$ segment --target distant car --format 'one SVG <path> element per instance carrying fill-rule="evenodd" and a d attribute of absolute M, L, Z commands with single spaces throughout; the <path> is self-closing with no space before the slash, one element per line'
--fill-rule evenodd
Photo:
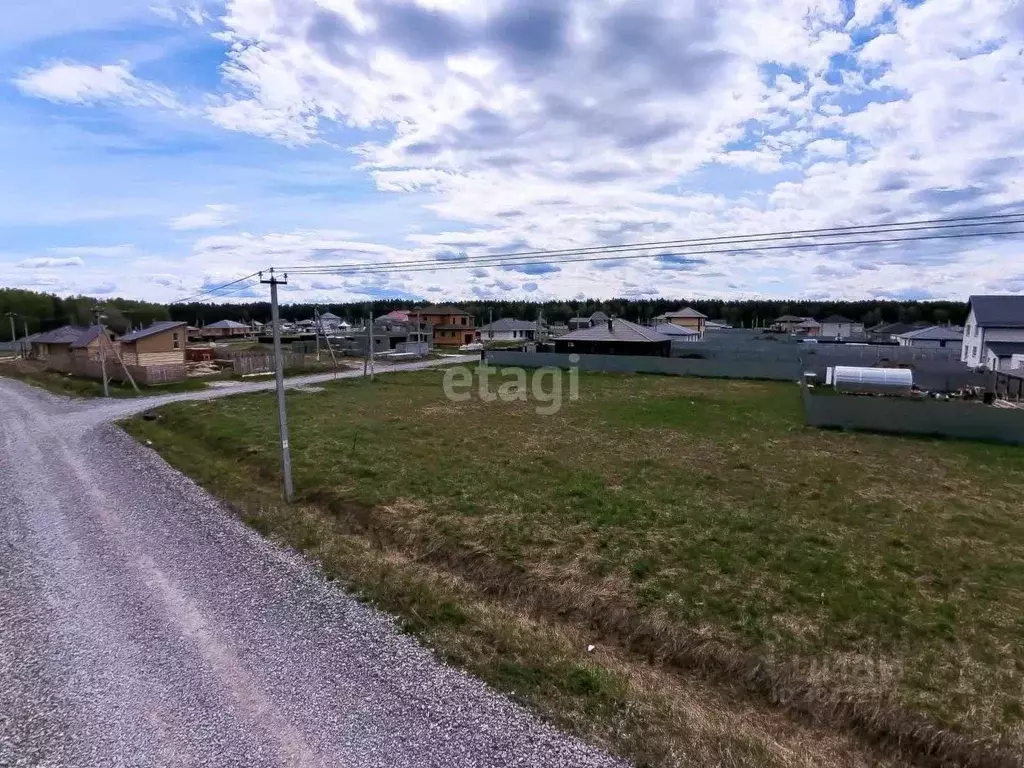
<path fill-rule="evenodd" d="M 805 338 L 800 340 L 800 343 L 809 344 L 816 344 L 818 343 L 818 339 L 814 338 Z"/>
<path fill-rule="evenodd" d="M 473 343 L 465 344 L 459 347 L 459 351 L 466 352 L 480 351 L 480 350 L 484 349 L 484 345 L 479 342 L 471 342 Z"/>

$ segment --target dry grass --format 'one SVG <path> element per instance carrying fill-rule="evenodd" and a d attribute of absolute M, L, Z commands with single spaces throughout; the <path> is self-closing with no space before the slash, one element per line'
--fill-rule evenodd
<path fill-rule="evenodd" d="M 1024 451 L 994 446 L 818 432 L 801 426 L 798 390 L 790 385 L 649 377 L 583 376 L 580 401 L 545 419 L 527 403 L 449 403 L 441 393 L 439 373 L 428 372 L 333 385 L 325 394 L 289 396 L 296 478 L 304 505 L 281 511 L 259 503 L 277 483 L 271 398 L 266 396 L 169 407 L 164 423 L 136 421 L 130 429 L 150 439 L 170 460 L 237 504 L 250 523 L 311 553 L 367 596 L 394 611 L 438 650 L 579 732 L 652 764 L 740 765 L 873 764 L 875 749 L 807 723 L 844 724 L 884 748 L 892 761 L 1014 764 L 1024 742 L 1021 689 L 1024 678 L 1024 520 L 1020 517 Z M 587 642 L 602 650 L 587 656 Z"/>

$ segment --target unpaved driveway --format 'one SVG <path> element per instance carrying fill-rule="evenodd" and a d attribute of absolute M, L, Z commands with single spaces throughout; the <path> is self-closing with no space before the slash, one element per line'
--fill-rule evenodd
<path fill-rule="evenodd" d="M 430 766 L 613 766 L 612 759 L 538 723 L 530 715 L 468 676 L 441 664 L 383 615 L 359 603 L 322 578 L 300 558 L 270 544 L 235 519 L 211 497 L 109 422 L 152 405 L 152 401 L 69 401 L 0 378 L 0 765 L 79 766 Z M 220 390 L 159 398 L 162 402 L 224 395 Z M 291 386 L 332 376 L 291 379 Z M 244 388 L 271 387 L 271 381 Z"/>

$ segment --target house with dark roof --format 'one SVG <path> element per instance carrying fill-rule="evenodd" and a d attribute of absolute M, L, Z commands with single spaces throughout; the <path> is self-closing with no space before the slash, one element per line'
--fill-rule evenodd
<path fill-rule="evenodd" d="M 662 356 L 667 357 L 671 355 L 672 338 L 649 327 L 642 326 L 616 318 L 609 318 L 606 322 L 567 333 L 554 339 L 555 351 L 559 353 Z"/>
<path fill-rule="evenodd" d="M 971 367 L 985 366 L 992 370 L 1007 370 L 1013 365 L 1014 355 L 1024 355 L 1024 295 L 981 295 L 970 297 L 968 318 L 963 331 L 961 360 Z"/>
<path fill-rule="evenodd" d="M 963 335 L 963 331 L 941 326 L 932 326 L 909 331 L 895 336 L 899 346 L 906 346 L 928 348 L 942 348 L 954 350 L 960 352 Z"/>
<path fill-rule="evenodd" d="M 606 323 L 609 318 L 607 314 L 599 310 L 586 317 L 579 316 L 571 318 L 567 321 L 567 327 L 571 330 L 576 330 L 595 326 L 601 323 Z"/>
<path fill-rule="evenodd" d="M 70 344 L 70 350 L 72 358 L 79 361 L 88 361 L 95 362 L 103 358 L 114 357 L 117 346 L 114 333 L 100 325 L 94 325 L 89 327 Z"/>
<path fill-rule="evenodd" d="M 138 330 L 123 336 L 119 340 L 121 357 L 125 364 L 133 366 L 185 365 L 187 326 L 186 322 L 168 321 L 158 321 L 144 329 Z"/>
<path fill-rule="evenodd" d="M 89 330 L 86 326 L 66 325 L 59 328 L 38 334 L 31 344 L 30 357 L 46 362 L 69 362 L 71 357 L 71 344 Z"/>
<path fill-rule="evenodd" d="M 821 326 L 819 336 L 823 338 L 827 338 L 844 339 L 863 335 L 864 331 L 864 324 L 837 314 L 833 314 L 820 321 Z"/>
<path fill-rule="evenodd" d="M 480 341 L 513 341 L 534 340 L 536 335 L 536 322 L 504 318 L 480 327 L 477 332 L 477 336 Z"/>
<path fill-rule="evenodd" d="M 865 330 L 869 340 L 879 342 L 888 342 L 897 341 L 896 337 L 902 334 L 916 330 L 931 327 L 928 323 L 919 321 L 914 323 L 904 323 L 900 322 L 892 323 L 881 323 Z"/>

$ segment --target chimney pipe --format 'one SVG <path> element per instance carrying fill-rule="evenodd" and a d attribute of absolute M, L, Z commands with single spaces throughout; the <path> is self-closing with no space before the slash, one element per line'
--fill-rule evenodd
<path fill-rule="evenodd" d="M 609 317 L 607 321 L 607 325 L 609 333 L 613 333 L 613 317 Z"/>

